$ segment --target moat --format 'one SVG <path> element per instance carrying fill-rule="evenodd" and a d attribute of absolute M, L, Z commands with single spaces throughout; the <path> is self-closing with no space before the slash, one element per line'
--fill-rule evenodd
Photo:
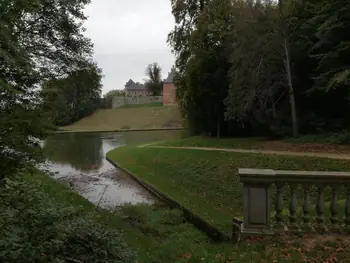
<path fill-rule="evenodd" d="M 142 187 L 127 175 L 123 172 L 113 167 L 106 159 L 106 153 L 115 148 L 123 145 L 142 144 L 158 141 L 176 139 L 181 137 L 182 131 L 157 131 L 147 132 L 143 131 L 141 132 L 109 133 L 65 133 L 52 135 L 45 140 L 44 145 L 44 150 L 48 160 L 44 168 L 49 171 L 54 178 L 68 185 L 91 202 L 100 207 L 113 210 L 119 206 L 127 204 L 150 203 L 155 202 L 155 199 Z"/>

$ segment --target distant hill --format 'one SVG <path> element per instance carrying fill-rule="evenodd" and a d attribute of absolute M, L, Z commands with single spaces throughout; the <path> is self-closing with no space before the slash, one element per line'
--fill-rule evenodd
<path fill-rule="evenodd" d="M 90 116 L 84 118 L 70 125 L 60 128 L 61 130 L 78 131 L 108 131 L 123 130 L 146 129 L 171 128 L 179 128 L 182 124 L 182 119 L 179 110 L 177 106 L 171 106 L 167 107 L 149 107 L 131 108 L 109 109 L 98 110 Z"/>

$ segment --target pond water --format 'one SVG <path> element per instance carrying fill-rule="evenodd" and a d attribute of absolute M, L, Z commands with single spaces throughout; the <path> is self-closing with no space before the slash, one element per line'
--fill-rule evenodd
<path fill-rule="evenodd" d="M 70 185 L 76 191 L 93 203 L 98 206 L 107 209 L 114 209 L 121 205 L 143 203 L 153 203 L 155 200 L 148 192 L 131 178 L 120 170 L 113 167 L 106 159 L 106 153 L 111 150 L 122 145 L 143 144 L 159 141 L 180 138 L 184 132 L 180 131 L 157 131 L 147 132 L 143 131 L 141 132 L 109 133 L 68 133 L 56 134 L 47 138 L 44 142 L 44 150 L 48 160 L 44 167 L 56 179 Z"/>

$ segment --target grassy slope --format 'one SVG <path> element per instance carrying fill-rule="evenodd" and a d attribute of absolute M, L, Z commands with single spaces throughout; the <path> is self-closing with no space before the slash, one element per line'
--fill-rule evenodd
<path fill-rule="evenodd" d="M 217 253 L 226 253 L 231 252 L 231 248 L 228 244 L 216 245 L 211 242 L 209 238 L 184 220 L 180 211 L 176 210 L 168 210 L 166 207 L 142 205 L 138 206 L 124 207 L 118 214 L 99 209 L 79 195 L 73 192 L 65 186 L 55 181 L 42 173 L 37 173 L 35 177 L 29 176 L 25 178 L 29 183 L 44 191 L 51 199 L 62 204 L 78 206 L 83 207 L 83 212 L 80 217 L 93 217 L 98 222 L 121 230 L 124 238 L 128 245 L 137 250 L 138 254 L 138 262 L 142 263 L 169 262 L 185 262 L 186 258 L 181 255 L 189 254 L 193 255 L 193 262 L 203 262 L 200 259 L 204 256 L 208 257 L 204 262 L 224 262 L 214 260 Z"/>
<path fill-rule="evenodd" d="M 66 186 L 56 181 L 43 173 L 39 173 L 34 176 L 29 176 L 25 178 L 25 180 L 37 187 L 47 194 L 55 202 L 57 202 L 69 205 L 79 206 L 83 208 L 84 214 L 81 216 L 89 216 L 91 215 L 98 221 L 120 229 L 123 229 L 124 233 L 124 237 L 129 244 L 137 246 L 141 242 L 149 242 L 148 238 L 137 232 L 119 217 L 114 215 L 114 214 L 102 209 L 98 209 L 91 203 L 86 199 L 74 192 Z"/>
<path fill-rule="evenodd" d="M 110 131 L 124 129 L 144 129 L 177 127 L 181 127 L 181 118 L 179 110 L 177 106 L 165 107 L 159 107 L 154 107 L 128 108 L 99 110 L 90 116 L 82 119 L 71 125 L 62 127 L 63 130 L 82 131 Z"/>
<path fill-rule="evenodd" d="M 340 153 L 350 153 L 350 145 L 341 145 L 321 143 L 296 143 L 292 140 L 284 141 L 270 140 L 259 138 L 226 138 L 218 139 L 214 138 L 197 136 L 198 137 L 191 137 L 184 139 L 165 142 L 159 144 L 159 145 L 170 146 L 179 146 L 202 147 L 231 148 L 244 149 L 250 149 L 271 150 L 282 151 L 305 152 L 317 152 Z"/>
<path fill-rule="evenodd" d="M 242 187 L 237 174 L 238 168 L 262 168 L 304 170 L 319 170 L 350 171 L 350 161 L 305 157 L 293 157 L 222 152 L 212 152 L 196 150 L 167 149 L 149 148 L 122 147 L 109 152 L 108 156 L 156 187 L 194 212 L 224 231 L 231 233 L 231 217 L 242 215 Z M 330 200 L 329 193 L 326 197 L 326 201 Z M 344 194 L 340 193 L 340 198 L 344 198 Z M 301 196 L 301 190 L 298 197 L 300 202 Z M 288 190 L 285 194 L 288 198 Z"/>
<path fill-rule="evenodd" d="M 139 108 L 156 107 L 162 107 L 163 105 L 163 103 L 161 102 L 155 102 L 157 103 L 141 104 L 127 104 L 120 107 L 121 108 Z"/>
<path fill-rule="evenodd" d="M 235 246 L 227 243 L 213 243 L 202 233 L 185 221 L 181 213 L 177 210 L 169 210 L 164 207 L 147 205 L 124 207 L 120 213 L 116 214 L 95 208 L 92 204 L 77 194 L 43 174 L 39 173 L 34 176 L 29 176 L 25 178 L 28 182 L 48 195 L 52 201 L 64 204 L 84 207 L 82 217 L 92 214 L 97 222 L 109 225 L 121 230 L 128 244 L 138 252 L 137 263 L 159 263 L 163 262 L 186 263 L 197 263 L 201 262 L 214 263 L 273 262 L 303 262 L 314 260 L 309 262 L 321 262 L 334 256 L 341 262 L 347 262 L 350 251 L 348 239 L 319 240 L 312 237 L 305 237 L 301 238 L 295 237 L 291 240 L 279 237 L 265 240 L 259 239 L 253 239 Z"/>

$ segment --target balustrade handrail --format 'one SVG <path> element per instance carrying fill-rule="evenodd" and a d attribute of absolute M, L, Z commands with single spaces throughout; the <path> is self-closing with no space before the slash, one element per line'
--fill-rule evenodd
<path fill-rule="evenodd" d="M 260 182 L 263 183 L 284 182 L 307 183 L 350 183 L 350 172 L 323 171 L 302 171 L 284 170 L 262 169 L 243 168 L 239 168 L 239 172 L 240 180 L 244 183 L 252 182 L 256 183 Z"/>

